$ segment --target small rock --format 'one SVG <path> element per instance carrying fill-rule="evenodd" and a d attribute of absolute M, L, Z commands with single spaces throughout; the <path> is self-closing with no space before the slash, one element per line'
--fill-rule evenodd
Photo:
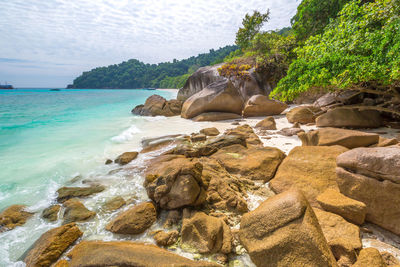
<path fill-rule="evenodd" d="M 13 205 L 3 210 L 0 214 L 0 233 L 3 232 L 14 229 L 15 227 L 24 225 L 26 222 L 33 214 L 24 210 L 27 207 L 23 205 Z"/>
<path fill-rule="evenodd" d="M 304 132 L 304 130 L 300 128 L 284 128 L 282 129 L 278 132 L 276 133 L 284 136 L 289 136 L 298 135 L 296 134 L 300 133 Z"/>
<path fill-rule="evenodd" d="M 349 267 L 353 265 L 356 262 L 357 258 L 357 253 L 353 246 L 346 240 L 342 238 L 335 238 L 337 239 L 330 240 L 328 243 L 330 246 L 332 252 L 336 259 L 339 266 L 342 267 Z"/>
<path fill-rule="evenodd" d="M 276 130 L 276 123 L 273 117 L 271 116 L 269 116 L 264 119 L 256 124 L 255 127 L 264 130 Z"/>
<path fill-rule="evenodd" d="M 357 261 L 352 267 L 365 267 L 369 266 L 378 267 L 386 267 L 386 265 L 382 258 L 382 257 L 378 250 L 374 248 L 365 248 L 361 250 L 358 258 Z"/>
<path fill-rule="evenodd" d="M 108 165 L 113 163 L 114 162 L 110 159 L 108 159 L 105 161 L 105 165 Z"/>
<path fill-rule="evenodd" d="M 232 125 L 236 126 L 241 124 L 238 122 L 234 122 L 230 124 Z"/>
<path fill-rule="evenodd" d="M 137 152 L 125 152 L 116 158 L 114 162 L 119 164 L 121 165 L 125 165 L 129 163 L 133 160 L 136 159 L 139 153 Z"/>
<path fill-rule="evenodd" d="M 386 251 L 384 251 L 380 253 L 386 265 L 391 266 L 400 266 L 400 261 L 390 253 Z"/>
<path fill-rule="evenodd" d="M 320 108 L 313 106 L 298 106 L 287 112 L 286 116 L 288 120 L 290 123 L 294 123 L 298 122 L 302 124 L 313 123 L 314 123 L 317 115 L 321 110 Z"/>
<path fill-rule="evenodd" d="M 42 214 L 42 218 L 44 218 L 50 221 L 56 221 L 58 218 L 58 214 L 61 208 L 61 206 L 59 205 L 53 205 L 43 210 Z"/>
<path fill-rule="evenodd" d="M 170 246 L 174 244 L 177 240 L 179 235 L 178 231 L 174 230 L 174 231 L 167 232 L 163 231 L 159 231 L 154 235 L 154 239 L 159 246 Z"/>
<path fill-rule="evenodd" d="M 84 187 L 63 187 L 57 190 L 58 195 L 57 197 L 57 201 L 59 202 L 63 202 L 69 199 L 74 198 L 80 197 L 84 197 L 97 193 L 101 192 L 105 190 L 105 187 L 100 185 L 94 185 L 96 186 Z"/>
<path fill-rule="evenodd" d="M 177 210 L 169 210 L 164 224 L 164 228 L 168 228 L 178 224 L 182 218 L 182 216 L 181 211 Z"/>
<path fill-rule="evenodd" d="M 213 127 L 211 128 L 207 128 L 200 130 L 200 134 L 201 133 L 207 136 L 216 136 L 220 134 L 219 130 L 217 128 Z"/>
<path fill-rule="evenodd" d="M 120 195 L 109 200 L 102 206 L 103 210 L 107 211 L 109 212 L 114 211 L 122 207 L 122 206 L 126 205 L 126 202 Z"/>
<path fill-rule="evenodd" d="M 299 122 L 295 122 L 292 126 L 292 128 L 301 128 L 301 126 Z"/>
<path fill-rule="evenodd" d="M 191 141 L 193 142 L 197 142 L 206 141 L 207 139 L 206 135 L 202 134 L 196 134 L 191 136 Z"/>
<path fill-rule="evenodd" d="M 96 213 L 87 209 L 78 199 L 71 199 L 63 203 L 65 209 L 63 219 L 64 219 L 63 224 L 67 224 L 73 222 L 81 222 L 86 221 L 92 218 L 96 215 Z"/>

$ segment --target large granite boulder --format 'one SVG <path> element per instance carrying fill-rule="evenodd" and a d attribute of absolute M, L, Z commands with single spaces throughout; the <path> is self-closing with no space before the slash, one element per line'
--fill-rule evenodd
<path fill-rule="evenodd" d="M 374 223 L 396 234 L 400 234 L 400 212 L 398 207 L 400 206 L 400 169 L 393 166 L 399 166 L 400 158 L 400 148 L 390 147 L 379 147 L 377 148 L 357 148 L 344 153 L 337 158 L 337 180 L 341 193 L 351 198 L 362 202 L 366 204 L 366 221 Z"/>
<path fill-rule="evenodd" d="M 163 155 L 154 159 L 150 162 L 145 174 L 146 179 L 145 184 L 148 196 L 159 206 L 163 209 L 174 209 L 186 206 L 194 206 L 202 204 L 205 200 L 206 194 L 206 187 L 202 180 L 202 171 L 203 167 L 201 163 L 192 160 L 179 155 Z"/>
<path fill-rule="evenodd" d="M 219 81 L 227 80 L 227 78 L 220 76 L 218 70 L 223 64 L 218 64 L 218 65 L 202 67 L 200 68 L 194 73 L 190 76 L 183 87 L 178 92 L 177 99 L 183 101 L 184 101 L 193 95 L 199 92 L 212 83 Z"/>
<path fill-rule="evenodd" d="M 370 110 L 361 110 L 356 108 L 341 107 L 337 108 L 331 109 L 325 113 L 319 116 L 316 120 L 316 125 L 319 127 L 334 127 L 357 128 L 376 128 L 382 126 L 382 119 L 378 111 Z"/>
<path fill-rule="evenodd" d="M 0 214 L 0 233 L 3 232 L 11 230 L 18 226 L 24 225 L 29 218 L 34 214 L 26 211 L 25 210 L 26 206 L 22 205 L 13 205 L 3 210 Z"/>
<path fill-rule="evenodd" d="M 193 95 L 187 99 L 183 105 L 181 115 L 184 118 L 189 119 L 206 112 L 222 112 L 233 113 L 241 115 L 244 103 L 244 101 L 240 93 L 236 87 L 228 80 L 216 82 L 209 85 L 201 91 Z"/>
<path fill-rule="evenodd" d="M 131 112 L 134 114 L 144 116 L 176 116 L 180 115 L 182 107 L 182 101 L 176 100 L 171 100 L 167 101 L 166 99 L 161 96 L 157 95 L 152 95 L 146 100 L 144 105 L 139 105 L 134 108 Z"/>
<path fill-rule="evenodd" d="M 287 120 L 291 123 L 295 123 L 297 122 L 303 124 L 314 123 L 318 113 L 321 111 L 319 107 L 312 106 L 308 105 L 310 106 L 299 106 L 292 109 L 286 114 Z"/>
<path fill-rule="evenodd" d="M 232 247 L 232 235 L 230 229 L 226 223 L 220 218 L 209 216 L 202 212 L 194 212 L 183 219 L 181 233 L 182 243 L 183 247 L 187 247 L 195 250 L 201 253 L 215 253 L 219 252 L 225 254 L 231 253 Z"/>
<path fill-rule="evenodd" d="M 268 96 L 262 95 L 252 95 L 246 103 L 244 108 L 243 111 L 243 117 L 247 117 L 268 116 L 281 114 L 287 107 L 288 106 L 284 103 L 276 100 L 272 100 L 267 97 Z"/>
<path fill-rule="evenodd" d="M 320 207 L 315 198 L 329 188 L 339 190 L 336 181 L 336 174 L 335 170 L 336 166 L 336 157 L 348 150 L 341 146 L 305 146 L 303 147 L 294 147 L 280 165 L 275 176 L 270 182 L 269 187 L 276 193 L 280 193 L 291 188 L 296 188 L 303 191 L 311 205 L 315 207 Z"/>
<path fill-rule="evenodd" d="M 305 133 L 299 133 L 298 135 L 302 142 L 302 146 L 325 146 L 340 145 L 345 147 L 351 149 L 358 147 L 367 147 L 374 144 L 378 143 L 379 139 L 379 135 L 374 133 L 367 133 L 359 131 L 328 127 Z"/>
<path fill-rule="evenodd" d="M 156 208 L 153 203 L 149 202 L 145 202 L 135 206 L 121 213 L 115 218 L 106 226 L 106 230 L 110 231 L 114 233 L 123 234 L 138 234 L 142 233 L 152 225 L 157 219 L 157 215 Z"/>
<path fill-rule="evenodd" d="M 198 122 L 205 121 L 216 121 L 229 120 L 240 119 L 242 118 L 241 115 L 235 114 L 236 113 L 220 112 L 206 112 L 196 116 L 191 120 Z"/>
<path fill-rule="evenodd" d="M 77 199 L 70 199 L 67 201 L 63 203 L 65 204 L 63 204 L 65 208 L 63 218 L 63 224 L 67 224 L 73 222 L 81 222 L 89 220 L 93 218 L 96 214 L 95 212 L 89 210 Z"/>
<path fill-rule="evenodd" d="M 246 148 L 240 145 L 233 145 L 221 149 L 210 157 L 217 160 L 230 174 L 239 175 L 242 177 L 253 180 L 259 180 L 266 182 L 272 179 L 279 165 L 285 157 L 285 154 L 279 149 L 271 147 L 260 147 Z"/>
<path fill-rule="evenodd" d="M 105 190 L 105 187 L 100 185 L 93 185 L 95 186 L 85 187 L 63 187 L 57 190 L 58 195 L 57 197 L 57 201 L 59 202 L 63 202 L 69 199 L 74 198 L 85 197 L 101 192 Z"/>
<path fill-rule="evenodd" d="M 169 267 L 185 266 L 190 267 L 195 267 L 220 266 L 216 264 L 203 261 L 193 261 L 156 246 L 126 241 L 114 241 L 110 242 L 96 241 L 83 241 L 74 247 L 68 256 L 71 259 L 69 263 L 71 267 L 114 266 L 135 266 L 158 267 L 162 266 Z"/>
<path fill-rule="evenodd" d="M 44 267 L 50 266 L 57 261 L 64 251 L 65 251 L 83 234 L 75 223 L 70 223 L 50 230 L 43 234 L 34 244 L 24 259 L 27 267 L 34 267 L 39 266 Z"/>
<path fill-rule="evenodd" d="M 337 266 L 336 261 L 323 234 L 320 226 L 312 209 L 304 196 L 298 191 L 289 190 L 281 194 L 269 198 L 265 201 L 255 210 L 245 214 L 241 220 L 239 235 L 240 241 L 249 253 L 251 259 L 256 266 L 311 266 L 328 267 Z"/>

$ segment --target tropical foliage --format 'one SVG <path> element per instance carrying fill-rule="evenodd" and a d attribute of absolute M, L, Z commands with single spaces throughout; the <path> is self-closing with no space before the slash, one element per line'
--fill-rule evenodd
<path fill-rule="evenodd" d="M 255 35 L 259 33 L 263 24 L 269 20 L 269 9 L 265 14 L 263 14 L 257 11 L 254 11 L 252 15 L 246 14 L 244 20 L 243 18 L 242 25 L 243 27 L 239 28 L 239 29 L 236 35 L 236 44 L 243 50 L 247 49 L 250 45 L 251 41 L 255 36 Z"/>

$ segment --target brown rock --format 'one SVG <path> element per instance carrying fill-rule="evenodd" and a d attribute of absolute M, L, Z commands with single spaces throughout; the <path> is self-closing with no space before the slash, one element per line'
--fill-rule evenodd
<path fill-rule="evenodd" d="M 360 128 L 376 128 L 382 126 L 382 119 L 379 112 L 372 110 L 361 110 L 354 108 L 338 107 L 340 108 L 336 108 L 328 110 L 327 113 L 320 115 L 316 120 L 316 125 L 319 127 L 331 127 Z"/>
<path fill-rule="evenodd" d="M 108 165 L 113 163 L 114 162 L 110 159 L 108 159 L 105 161 L 105 165 Z"/>
<path fill-rule="evenodd" d="M 268 116 L 281 114 L 287 107 L 287 105 L 286 104 L 276 100 L 272 100 L 267 97 L 268 96 L 260 95 L 253 95 L 246 103 L 244 108 L 243 111 L 243 117 L 247 117 Z"/>
<path fill-rule="evenodd" d="M 298 135 L 299 133 L 303 133 L 304 131 L 303 129 L 299 128 L 283 128 L 278 132 L 276 133 L 284 136 L 289 136 Z"/>
<path fill-rule="evenodd" d="M 229 129 L 225 131 L 225 135 L 233 135 L 245 138 L 247 146 L 263 146 L 263 144 L 261 140 L 259 138 L 254 132 L 253 130 L 249 125 L 245 124 L 232 129 Z"/>
<path fill-rule="evenodd" d="M 338 190 L 336 179 L 336 174 L 335 170 L 336 166 L 336 157 L 347 150 L 346 148 L 339 146 L 307 146 L 303 147 L 295 147 L 283 161 L 279 167 L 275 176 L 270 182 L 269 187 L 276 193 L 280 193 L 293 187 L 302 190 L 305 195 L 312 206 L 319 207 L 319 205 L 316 201 L 316 197 L 327 189 L 330 188 Z"/>
<path fill-rule="evenodd" d="M 129 163 L 133 160 L 137 158 L 138 154 L 138 152 L 124 152 L 124 153 L 120 155 L 116 158 L 114 162 L 119 164 L 121 165 L 125 165 Z"/>
<path fill-rule="evenodd" d="M 84 187 L 63 187 L 57 190 L 58 195 L 57 200 L 59 202 L 63 202 L 69 199 L 73 198 L 82 197 L 86 197 L 91 195 L 97 193 L 101 192 L 105 190 L 105 187 L 100 185 L 94 185 L 96 186 Z"/>
<path fill-rule="evenodd" d="M 237 88 L 233 85 L 231 81 L 224 80 L 222 81 L 218 81 L 211 84 L 199 92 L 193 95 L 186 100 L 183 105 L 181 115 L 184 119 L 185 118 L 189 119 L 206 112 L 222 112 L 235 113 L 241 115 L 244 103 L 241 95 Z"/>
<path fill-rule="evenodd" d="M 292 109 L 288 112 L 287 112 L 286 116 L 288 120 L 290 123 L 294 123 L 298 122 L 302 124 L 312 123 L 316 121 L 315 120 L 317 113 L 321 111 L 318 107 L 310 106 L 300 106 Z"/>
<path fill-rule="evenodd" d="M 210 157 L 215 159 L 230 173 L 253 180 L 261 180 L 265 182 L 269 181 L 274 175 L 279 165 L 285 157 L 285 154 L 279 149 L 271 147 L 262 147 L 246 148 L 240 145 L 233 145 L 221 149 Z"/>
<path fill-rule="evenodd" d="M 183 245 L 195 249 L 201 253 L 211 253 L 220 252 L 226 254 L 230 253 L 232 249 L 232 235 L 230 229 L 222 219 L 206 215 L 204 212 L 196 212 L 188 218 L 183 218 L 181 233 L 182 241 Z"/>
<path fill-rule="evenodd" d="M 384 147 L 391 146 L 399 144 L 399 141 L 395 138 L 391 138 L 393 139 L 386 138 L 379 136 L 379 143 L 376 145 L 379 147 Z"/>
<path fill-rule="evenodd" d="M 153 95 L 146 99 L 145 105 L 139 105 L 134 108 L 131 112 L 138 115 L 145 116 L 179 116 L 182 108 L 182 101 L 176 100 L 170 100 L 168 101 L 164 98 L 158 95 Z"/>
<path fill-rule="evenodd" d="M 191 136 L 191 140 L 192 142 L 196 142 L 205 141 L 207 139 L 206 135 L 202 134 L 196 134 Z"/>
<path fill-rule="evenodd" d="M 27 207 L 23 205 L 12 205 L 7 208 L 0 213 L 0 233 L 14 229 L 15 227 L 24 225 L 29 218 L 34 214 L 23 210 Z"/>
<path fill-rule="evenodd" d="M 116 210 L 120 208 L 125 205 L 126 205 L 126 201 L 120 196 L 117 196 L 107 201 L 102 207 L 103 210 L 106 211 L 111 212 Z"/>
<path fill-rule="evenodd" d="M 180 221 L 182 217 L 181 211 L 179 210 L 169 210 L 166 219 L 164 223 L 164 228 L 169 228 L 173 226 L 173 225 L 177 225 Z"/>
<path fill-rule="evenodd" d="M 374 248 L 365 248 L 363 249 L 362 249 L 357 260 L 357 262 L 351 267 L 364 267 L 368 266 L 381 267 L 386 267 L 386 265 L 383 260 L 378 250 Z"/>
<path fill-rule="evenodd" d="M 157 214 L 155 206 L 150 202 L 146 202 L 140 204 L 133 207 L 128 210 L 121 213 L 106 226 L 106 230 L 110 231 L 114 233 L 123 234 L 138 234 L 142 233 L 147 229 L 155 222 L 157 218 Z"/>
<path fill-rule="evenodd" d="M 400 261 L 390 253 L 386 251 L 382 251 L 384 252 L 380 252 L 382 258 L 386 265 L 395 267 L 396 266 L 400 266 Z"/>
<path fill-rule="evenodd" d="M 332 252 L 336 259 L 339 266 L 340 267 L 350 267 L 356 262 L 357 258 L 357 252 L 354 248 L 352 244 L 346 239 L 338 237 L 328 242 L 330 246 Z"/>
<path fill-rule="evenodd" d="M 362 202 L 349 198 L 342 194 L 338 191 L 333 189 L 327 189 L 321 194 L 317 197 L 317 201 L 324 210 L 337 214 L 341 216 L 347 220 L 351 222 L 359 225 L 363 224 L 365 219 L 366 213 L 366 205 Z"/>
<path fill-rule="evenodd" d="M 167 232 L 163 231 L 159 231 L 154 235 L 154 239 L 156 242 L 158 246 L 170 246 L 174 244 L 177 240 L 179 235 L 178 231 L 174 230 L 173 231 Z"/>
<path fill-rule="evenodd" d="M 273 117 L 270 116 L 257 123 L 255 127 L 264 130 L 276 130 L 276 123 Z"/>
<path fill-rule="evenodd" d="M 290 190 L 280 194 L 269 198 L 265 201 L 256 209 L 244 215 L 241 220 L 239 235 L 240 241 L 249 253 L 251 259 L 256 266 L 337 266 L 335 259 L 331 252 L 313 211 L 306 199 L 299 191 L 294 191 Z"/>
<path fill-rule="evenodd" d="M 331 128 L 330 127 L 326 128 L 320 129 L 306 133 L 299 133 L 298 135 L 302 142 L 302 146 L 325 146 L 340 145 L 350 149 L 358 147 L 366 147 L 378 143 L 379 135 L 371 133 L 367 133 L 359 131 L 349 130 L 337 128 Z"/>
<path fill-rule="evenodd" d="M 63 203 L 65 209 L 63 217 L 63 224 L 67 224 L 73 222 L 79 222 L 86 221 L 92 218 L 96 215 L 96 213 L 87 209 L 78 199 L 71 199 Z"/>
<path fill-rule="evenodd" d="M 56 221 L 58 218 L 58 214 L 61 208 L 61 206 L 59 205 L 53 205 L 43 210 L 42 214 L 42 218 L 44 218 L 48 220 L 49 221 Z"/>
<path fill-rule="evenodd" d="M 163 209 L 174 209 L 185 206 L 194 206 L 202 204 L 205 200 L 206 195 L 205 194 L 206 187 L 201 178 L 203 168 L 201 164 L 185 157 L 176 155 L 163 155 L 154 159 L 150 162 L 145 174 L 146 179 L 145 184 L 148 196 L 158 205 Z"/>
<path fill-rule="evenodd" d="M 237 119 L 241 118 L 241 116 L 237 114 L 233 113 L 223 112 L 204 112 L 206 113 L 202 113 L 192 118 L 194 122 L 195 120 L 196 122 L 207 121 L 217 121 L 230 120 Z"/>
<path fill-rule="evenodd" d="M 50 230 L 45 233 L 35 242 L 33 246 L 28 253 L 24 260 L 27 267 L 35 266 L 50 266 L 57 261 L 64 251 L 65 251 L 83 234 L 75 223 L 70 223 Z"/>
<path fill-rule="evenodd" d="M 128 241 L 114 241 L 110 242 L 96 241 L 82 241 L 68 254 L 71 259 L 70 264 L 71 267 L 113 266 L 135 266 L 158 267 L 162 266 L 169 267 L 193 267 L 219 266 L 219 265 L 203 261 L 193 261 L 153 245 L 148 245 L 141 243 L 136 243 Z"/>
<path fill-rule="evenodd" d="M 53 267 L 69 267 L 69 262 L 67 260 L 63 259 L 56 262 L 56 263 L 51 266 Z"/>
<path fill-rule="evenodd" d="M 200 133 L 201 133 L 207 136 L 218 136 L 220 133 L 218 129 L 214 127 L 210 127 L 212 128 L 205 128 L 201 130 L 200 129 Z"/>

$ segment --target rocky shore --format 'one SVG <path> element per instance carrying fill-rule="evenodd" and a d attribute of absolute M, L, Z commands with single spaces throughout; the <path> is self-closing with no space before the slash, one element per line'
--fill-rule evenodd
<path fill-rule="evenodd" d="M 55 227 L 43 234 L 21 258 L 28 266 L 274 266 L 400 266 L 400 129 L 396 121 L 385 118 L 384 114 L 351 104 L 358 101 L 360 96 L 328 93 L 310 104 L 290 105 L 267 98 L 270 86 L 257 76 L 244 80 L 227 79 L 216 74 L 215 67 L 200 68 L 179 92 L 177 100 L 167 100 L 159 96 L 151 96 L 144 104 L 134 108 L 133 113 L 146 116 L 178 116 L 195 121 L 215 121 L 212 127 L 187 135 L 179 133 L 143 140 L 141 151 L 128 151 L 104 163 L 115 168 L 111 171 L 127 177 L 132 171 L 142 178 L 132 183 L 145 189 L 146 196 L 142 198 L 135 197 L 139 190 L 134 189 L 127 195 L 118 190 L 94 209 L 89 209 L 84 203 L 109 190 L 107 185 L 118 183 L 118 180 L 94 180 L 76 179 L 73 186 L 67 185 L 58 189 L 56 202 L 39 214 L 44 220 L 54 222 Z M 12 231 L 28 222 L 33 214 L 20 205 L 13 205 L 0 213 L 0 232 Z M 106 237 L 91 235 L 88 225 L 100 220 L 97 226 L 107 233 Z"/>

